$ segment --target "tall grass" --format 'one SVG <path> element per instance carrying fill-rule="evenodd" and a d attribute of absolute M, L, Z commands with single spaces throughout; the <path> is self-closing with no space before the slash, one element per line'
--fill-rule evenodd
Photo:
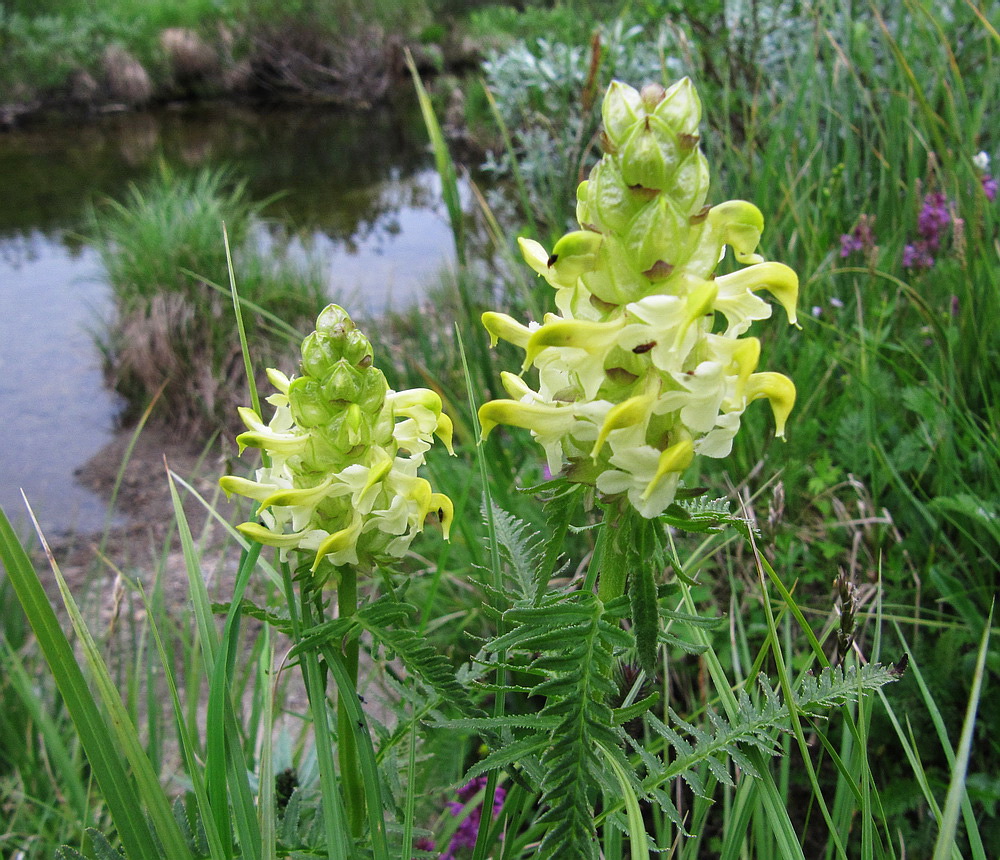
<path fill-rule="evenodd" d="M 769 243 L 803 275 L 802 304 L 815 310 L 801 333 L 770 344 L 773 362 L 800 379 L 818 383 L 804 400 L 790 443 L 768 453 L 782 475 L 790 511 L 809 511 L 815 490 L 850 475 L 865 484 L 875 513 L 886 508 L 897 525 L 908 560 L 927 585 L 957 606 L 955 588 L 940 586 L 953 575 L 982 614 L 996 590 L 998 536 L 991 514 L 1000 487 L 995 427 L 1000 389 L 985 369 L 995 363 L 1000 347 L 996 269 L 997 204 L 988 201 L 972 158 L 979 150 L 996 153 L 995 112 L 997 81 L 989 72 L 1000 44 L 981 11 L 964 2 L 941 8 L 916 1 L 883 16 L 864 7 L 844 16 L 836 5 L 816 7 L 794 54 L 768 70 L 752 100 L 709 140 L 732 170 L 726 181 L 737 193 L 759 201 L 768 218 Z M 930 269 L 906 268 L 903 247 L 919 240 L 918 216 L 930 192 L 944 194 L 953 222 Z M 840 240 L 865 216 L 873 217 L 876 247 L 842 257 Z M 739 466 L 748 471 L 760 458 L 766 445 L 748 434 L 738 449 Z M 909 579 L 904 559 L 896 554 L 884 574 L 891 582 Z M 820 451 L 831 478 L 819 477 L 809 464 Z M 722 92 L 718 97 L 736 104 L 736 94 Z"/>
<path fill-rule="evenodd" d="M 159 175 L 142 187 L 133 185 L 123 201 L 109 201 L 92 213 L 90 230 L 99 250 L 113 294 L 116 318 L 97 336 L 109 381 L 126 398 L 126 420 L 134 420 L 159 388 L 166 386 L 153 417 L 179 427 L 213 428 L 226 425 L 242 395 L 244 377 L 240 343 L 231 323 L 227 279 L 227 249 L 222 239 L 222 225 L 226 226 L 242 298 L 247 307 L 247 333 L 259 347 L 262 360 L 273 363 L 295 337 L 297 327 L 310 322 L 325 302 L 323 277 L 317 265 L 286 256 L 278 239 L 265 244 L 260 216 L 267 203 L 250 201 L 244 183 L 234 181 L 225 169 L 208 169 L 180 175 L 162 166 Z"/>

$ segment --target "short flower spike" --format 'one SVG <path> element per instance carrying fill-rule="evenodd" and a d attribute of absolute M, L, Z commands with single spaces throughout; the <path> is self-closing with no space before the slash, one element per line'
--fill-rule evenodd
<path fill-rule="evenodd" d="M 291 379 L 273 369 L 267 376 L 278 392 L 267 399 L 276 408 L 268 424 L 253 409 L 241 408 L 239 413 L 248 430 L 237 438 L 241 449 L 256 447 L 267 453 L 271 463 L 256 471 L 255 481 L 227 475 L 219 481 L 227 494 L 238 494 L 258 501 L 260 522 L 239 525 L 240 532 L 264 544 L 279 547 L 284 558 L 293 550 L 306 551 L 314 574 L 326 562 L 372 568 L 401 558 L 431 512 L 439 516 L 446 538 L 453 516 L 453 505 L 446 495 L 431 492 L 428 483 L 416 475 L 436 435 L 451 453 L 453 423 L 443 411 L 440 395 L 426 388 L 392 392 L 381 371 L 374 367 L 371 345 L 342 308 L 331 304 L 319 316 L 316 330 L 302 341 L 301 376 Z"/>
<path fill-rule="evenodd" d="M 576 192 L 579 228 L 558 239 L 550 253 L 535 240 L 518 241 L 526 263 L 553 288 L 559 315 L 547 314 L 543 322 L 524 325 L 504 314 L 489 312 L 482 318 L 493 342 L 504 339 L 526 352 L 521 378 L 505 372 L 503 385 L 513 399 L 483 404 L 479 413 L 485 436 L 499 423 L 529 430 L 544 448 L 550 471 L 564 470 L 574 480 L 591 481 L 604 496 L 625 498 L 644 518 L 659 516 L 674 500 L 679 480 L 696 455 L 727 457 L 748 403 L 766 397 L 772 406 L 779 437 L 796 398 L 794 384 L 779 373 L 757 372 L 760 341 L 745 335 L 755 321 L 769 319 L 773 309 L 758 293 L 766 290 L 782 307 L 790 323 L 796 324 L 798 277 L 787 265 L 766 261 L 756 250 L 765 224 L 762 214 L 751 202 L 735 200 L 708 207 L 709 167 L 698 145 L 702 105 L 692 82 L 685 78 L 667 89 L 654 83 L 639 90 L 613 81 L 603 102 L 605 154 Z M 716 278 L 715 270 L 728 248 L 743 269 Z M 537 391 L 523 376 L 533 367 L 538 373 Z"/>

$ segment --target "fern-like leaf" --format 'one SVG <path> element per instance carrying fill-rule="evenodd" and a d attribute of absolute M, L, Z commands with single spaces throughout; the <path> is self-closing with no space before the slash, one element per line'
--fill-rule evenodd
<path fill-rule="evenodd" d="M 593 807 L 599 793 L 615 796 L 619 792 L 617 778 L 608 772 L 607 754 L 615 757 L 624 773 L 634 773 L 622 750 L 623 740 L 609 703 L 615 691 L 612 668 L 616 657 L 634 647 L 634 638 L 619 625 L 628 601 L 618 601 L 610 610 L 591 592 L 550 596 L 539 606 L 518 606 L 503 614 L 509 632 L 485 646 L 489 652 L 506 652 L 509 658 L 524 657 L 523 669 L 540 679 L 531 692 L 546 699 L 543 708 L 530 720 L 509 716 L 491 727 L 512 732 L 515 756 L 507 749 L 497 749 L 474 769 L 477 775 L 493 768 L 514 766 L 524 754 L 540 762 L 542 813 L 538 821 L 546 829 L 535 857 L 592 860 L 598 856 Z M 454 726 L 478 730 L 494 721 L 454 721 Z"/>
<path fill-rule="evenodd" d="M 506 578 L 506 585 L 514 602 L 533 602 L 540 587 L 539 582 L 540 572 L 546 558 L 544 541 L 537 532 L 532 532 L 529 525 L 493 503 L 493 516 L 498 552 L 509 568 L 509 572 Z"/>
<path fill-rule="evenodd" d="M 733 527 L 743 536 L 748 539 L 754 530 L 750 521 L 731 512 L 729 500 L 723 498 L 711 499 L 699 498 L 679 500 L 672 504 L 660 518 L 661 521 L 675 528 L 689 532 L 698 533 L 721 531 L 728 527 Z"/>
<path fill-rule="evenodd" d="M 647 766 L 648 775 L 642 783 L 651 795 L 676 778 L 682 777 L 697 794 L 703 790 L 695 771 L 704 765 L 722 783 L 732 785 L 727 763 L 731 761 L 746 774 L 755 778 L 758 774 L 743 750 L 751 747 L 769 755 L 776 755 L 776 732 L 787 730 L 790 717 L 788 705 L 761 674 L 758 679 L 761 696 L 760 704 L 754 704 L 744 690 L 739 697 L 738 720 L 732 723 L 710 710 L 707 725 L 696 726 L 670 711 L 671 724 L 667 725 L 649 711 L 643 717 L 651 730 L 663 739 L 672 751 L 669 763 L 657 768 Z M 874 690 L 897 679 L 890 666 L 871 665 L 862 667 L 836 667 L 825 669 L 817 676 L 807 676 L 793 695 L 793 705 L 798 713 L 813 716 L 857 698 L 860 693 Z"/>
<path fill-rule="evenodd" d="M 438 693 L 442 700 L 465 714 L 474 714 L 479 712 L 469 698 L 466 690 L 458 681 L 451 663 L 440 653 L 433 648 L 421 634 L 409 628 L 410 619 L 415 610 L 411 605 L 397 602 L 387 597 L 359 609 L 354 618 L 357 624 L 371 635 L 376 642 L 395 653 L 409 673 Z"/>

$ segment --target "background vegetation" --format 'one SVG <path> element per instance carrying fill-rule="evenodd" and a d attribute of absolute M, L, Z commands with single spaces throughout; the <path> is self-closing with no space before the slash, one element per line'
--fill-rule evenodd
<path fill-rule="evenodd" d="M 511 357 L 487 351 L 477 315 L 501 302 L 516 317 L 550 311 L 549 297 L 515 256 L 511 235 L 518 231 L 547 242 L 569 228 L 571 191 L 599 152 L 595 134 L 600 93 L 612 75 L 669 80 L 691 74 L 705 102 L 703 143 L 716 180 L 711 199 L 748 198 L 765 213 L 764 254 L 790 264 L 801 276 L 801 331 L 769 331 L 762 364 L 792 376 L 801 394 L 785 444 L 774 444 L 763 410 L 749 412 L 731 459 L 699 463 L 689 480 L 743 504 L 761 532 L 763 552 L 794 601 L 829 651 L 848 606 L 858 620 L 851 642 L 859 660 L 911 660 L 904 678 L 848 717 L 813 727 L 831 742 L 816 768 L 833 817 L 823 822 L 816 790 L 789 740 L 775 769 L 783 803 L 796 811 L 806 857 L 838 856 L 831 834 L 841 828 L 848 856 L 934 856 L 950 823 L 941 808 L 956 777 L 968 796 L 953 848 L 963 856 L 991 856 L 1000 848 L 997 650 L 983 651 L 1000 571 L 1000 458 L 996 430 L 1000 423 L 997 190 L 980 151 L 997 161 L 997 2 L 908 2 L 888 9 L 864 4 L 629 2 L 613 19 L 599 3 L 530 4 L 517 14 L 508 6 L 445 3 L 409 4 L 398 25 L 415 42 L 445 39 L 438 26 L 478 38 L 486 53 L 481 79 L 466 84 L 465 118 L 493 170 L 510 181 L 486 199 L 500 229 L 476 228 L 463 241 L 466 262 L 440 290 L 439 315 L 399 315 L 382 331 L 375 348 L 394 388 L 433 385 L 455 418 L 462 465 L 431 459 L 433 481 L 456 500 L 456 536 L 447 547 L 430 536 L 410 565 L 407 601 L 418 607 L 418 629 L 458 666 L 495 627 L 484 607 L 491 565 L 479 511 L 484 479 L 500 506 L 543 528 L 538 510 L 512 487 L 542 479 L 540 453 L 518 433 L 491 439 L 482 474 L 472 455 L 473 427 L 454 324 L 462 334 L 473 388 L 484 400 Z M 0 776 L 9 823 L 4 838 L 26 857 L 49 856 L 56 843 L 84 844 L 83 826 L 107 829 L 106 806 L 90 789 L 78 743 L 43 677 L 32 641 L 12 615 L 4 630 L 0 689 L 13 704 L 0 724 Z M 771 600 L 744 545 L 723 537 L 679 542 L 701 612 L 724 614 L 729 624 L 705 634 L 735 681 L 753 677 L 768 637 Z M 386 758 L 406 772 L 402 820 L 424 822 L 442 850 L 459 823 L 443 809 L 477 752 L 475 737 L 456 745 L 429 733 L 423 763 L 405 765 L 410 723 L 378 733 Z M 782 857 L 761 802 L 740 806 L 726 787 L 715 786 L 713 807 L 680 786 L 676 800 L 698 826 L 695 839 L 679 841 L 675 857 Z M 78 17 L 99 24 L 74 30 L 66 3 L 46 18 L 13 3 L 5 10 L 3 51 L 48 50 L 42 32 L 82 39 L 64 56 L 94 57 L 82 41 L 118 38 L 82 3 Z M 674 647 L 665 660 L 662 689 L 679 712 L 701 721 L 711 700 L 701 659 Z M 133 719 L 142 722 L 155 765 L 171 718 L 162 704 L 138 702 L 149 666 L 140 659 L 122 669 Z M 188 626 L 164 612 L 153 616 L 170 635 L 189 679 L 190 703 L 213 666 L 200 663 Z M 239 5 L 174 4 L 158 26 L 245 21 Z M 316 789 L 315 764 L 301 724 L 276 755 L 275 771 L 294 767 L 300 786 Z M 774 623 L 792 673 L 807 668 L 812 651 L 790 612 Z M 244 675 L 230 681 L 258 709 L 268 702 L 251 659 Z M 415 708 L 433 706 L 396 683 L 391 665 L 376 656 L 377 673 Z M 955 768 L 963 720 L 972 732 L 968 775 Z M 314 20 L 324 4 L 301 3 L 282 12 L 301 25 Z M 568 556 L 578 559 L 591 549 L 589 535 L 569 535 Z M 253 769 L 259 738 L 247 721 L 244 749 Z M 911 250 L 928 241 L 936 223 L 932 265 Z M 380 6 L 357 20 L 392 29 Z M 128 45 L 138 57 L 151 58 L 154 27 L 145 42 Z M 263 635 L 246 643 L 252 658 L 270 646 Z M 977 692 L 979 655 L 985 655 L 986 688 Z M 967 705 L 982 696 L 977 719 L 967 722 Z M 150 648 L 149 629 L 142 629 L 135 654 Z M 131 7 L 124 3 L 109 20 L 128 21 Z M 253 4 L 271 26 L 279 13 Z M 849 730 L 859 724 L 867 756 Z M 79 773 L 76 781 L 60 782 L 53 773 Z M 856 818 L 856 785 L 866 792 Z"/>

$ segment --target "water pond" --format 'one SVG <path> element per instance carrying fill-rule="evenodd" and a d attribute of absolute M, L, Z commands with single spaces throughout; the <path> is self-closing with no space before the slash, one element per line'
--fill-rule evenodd
<path fill-rule="evenodd" d="M 113 438 L 118 402 L 103 382 L 99 357 L 90 334 L 112 311 L 100 261 L 81 234 L 89 205 L 103 197 L 121 198 L 130 182 L 140 182 L 164 161 L 176 170 L 225 164 L 247 180 L 254 200 L 281 193 L 266 213 L 299 236 L 328 269 L 331 298 L 370 314 L 390 305 L 397 307 L 413 302 L 451 260 L 451 240 L 438 182 L 417 110 L 407 104 L 359 114 L 312 108 L 250 109 L 234 105 L 213 104 L 136 114 L 113 114 L 84 123 L 57 121 L 0 134 L 0 376 L 0 504 L 15 521 L 25 522 L 22 488 L 45 530 L 55 533 L 100 530 L 106 516 L 103 500 L 74 480 L 74 472 Z"/>

